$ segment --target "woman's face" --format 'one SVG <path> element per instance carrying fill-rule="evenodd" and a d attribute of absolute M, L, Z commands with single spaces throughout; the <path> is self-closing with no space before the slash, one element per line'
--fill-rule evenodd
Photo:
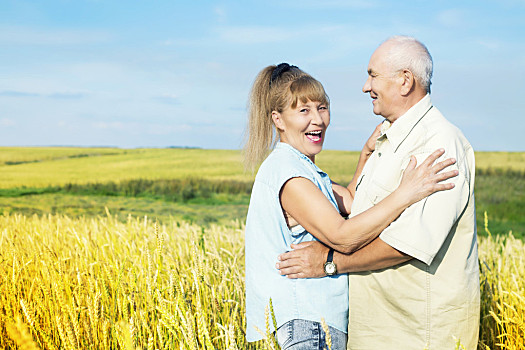
<path fill-rule="evenodd" d="M 319 153 L 322 149 L 326 130 L 330 122 L 330 114 L 328 106 L 322 103 L 308 100 L 304 103 L 298 100 L 298 105 L 294 108 L 288 107 L 281 113 L 274 111 L 272 115 L 273 120 L 279 132 L 281 141 L 287 143 L 307 156 L 313 161 L 315 161 L 315 155 Z"/>

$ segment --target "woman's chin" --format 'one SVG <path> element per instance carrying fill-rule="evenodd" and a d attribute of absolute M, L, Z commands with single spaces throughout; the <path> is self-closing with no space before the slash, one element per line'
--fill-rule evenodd
<path fill-rule="evenodd" d="M 323 146 L 323 142 L 321 140 L 321 142 L 317 144 L 313 144 L 307 149 L 308 153 L 309 154 L 305 154 L 310 157 L 314 157 L 322 151 Z"/>

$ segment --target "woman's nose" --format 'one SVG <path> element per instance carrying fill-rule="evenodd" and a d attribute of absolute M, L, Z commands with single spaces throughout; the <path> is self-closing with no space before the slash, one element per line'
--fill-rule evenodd
<path fill-rule="evenodd" d="M 318 125 L 322 124 L 323 120 L 319 111 L 314 111 L 312 114 L 312 123 Z"/>

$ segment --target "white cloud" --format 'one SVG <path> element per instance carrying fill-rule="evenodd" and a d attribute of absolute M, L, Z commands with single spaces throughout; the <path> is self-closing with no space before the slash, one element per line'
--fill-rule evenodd
<path fill-rule="evenodd" d="M 77 99 L 85 97 L 87 94 L 84 92 L 74 92 L 68 91 L 70 92 L 58 91 L 46 92 L 11 90 L 0 91 L 0 96 L 8 97 L 23 98 L 28 98 L 39 97 L 59 99 Z"/>
<path fill-rule="evenodd" d="M 174 94 L 165 93 L 167 94 L 163 94 L 160 96 L 159 97 L 167 99 L 171 99 L 176 100 L 180 97 Z"/>
<path fill-rule="evenodd" d="M 162 46 L 173 46 L 178 44 L 179 43 L 175 40 L 171 39 L 160 40 L 162 41 L 158 42 L 158 44 Z"/>
<path fill-rule="evenodd" d="M 56 92 L 54 93 L 48 94 L 47 97 L 61 99 L 77 99 L 82 98 L 86 96 L 84 93 L 78 92 Z"/>
<path fill-rule="evenodd" d="M 179 134 L 182 132 L 189 132 L 195 129 L 191 125 L 185 124 L 175 126 L 171 126 L 154 124 L 155 125 L 149 125 L 146 131 L 148 135 L 166 135 L 175 134 L 173 135 Z"/>
<path fill-rule="evenodd" d="M 296 40 L 303 40 L 308 37 L 310 41 L 322 40 L 323 42 L 328 41 L 339 44 L 341 39 L 347 41 L 352 39 L 358 37 L 357 33 L 362 33 L 364 29 L 355 28 L 351 25 L 329 24 L 331 25 L 307 26 L 297 26 L 292 28 L 287 26 L 224 26 L 218 27 L 214 30 L 218 35 L 218 39 L 229 44 L 255 44 L 280 43 L 286 43 L 291 45 Z M 327 52 L 322 53 L 327 55 Z"/>
<path fill-rule="evenodd" d="M 91 62 L 85 62 L 68 64 L 63 66 L 64 72 L 81 76 L 92 79 L 93 78 L 98 79 L 104 77 L 113 77 L 116 75 L 124 77 L 126 74 L 124 66 L 116 62 L 93 61 Z"/>
<path fill-rule="evenodd" d="M 502 47 L 502 43 L 500 41 L 491 39 L 480 39 L 476 42 L 483 47 L 493 51 L 497 51 L 498 50 Z"/>
<path fill-rule="evenodd" d="M 0 119 L 0 127 L 7 127 L 14 126 L 16 123 L 12 120 L 8 118 L 4 118 Z"/>
<path fill-rule="evenodd" d="M 227 14 L 226 10 L 223 7 L 217 6 L 213 9 L 213 11 L 215 14 L 218 21 L 218 22 L 222 23 L 226 21 L 227 19 Z"/>
<path fill-rule="evenodd" d="M 127 125 L 121 122 L 106 122 L 101 121 L 97 122 L 93 122 L 92 126 L 97 129 L 105 129 L 103 130 L 109 129 L 121 131 L 127 128 Z"/>
<path fill-rule="evenodd" d="M 450 28 L 460 27 L 464 25 L 465 21 L 465 19 L 462 11 L 457 9 L 448 9 L 437 14 L 437 22 L 444 26 Z"/>
<path fill-rule="evenodd" d="M 364 0 L 327 0 L 323 1 L 315 0 L 288 0 L 288 1 L 281 2 L 285 5 L 295 8 L 322 9 L 366 9 L 375 8 L 379 6 L 378 1 Z"/>
<path fill-rule="evenodd" d="M 219 36 L 219 39 L 227 43 L 240 44 L 256 44 L 278 42 L 284 42 L 292 40 L 299 32 L 295 32 L 286 27 L 281 28 L 273 26 L 231 26 L 227 27 L 221 27 L 216 29 Z"/>
<path fill-rule="evenodd" d="M 9 97 L 37 97 L 41 96 L 41 94 L 33 92 L 24 91 L 10 90 L 5 90 L 0 92 L 0 96 Z"/>
<path fill-rule="evenodd" d="M 219 46 L 232 44 L 235 45 L 241 45 L 252 44 L 256 45 L 274 43 L 284 43 L 291 42 L 295 39 L 320 35 L 320 33 L 325 32 L 333 27 L 329 26 L 322 28 L 315 28 L 315 30 L 308 27 L 296 28 L 292 29 L 285 26 L 264 26 L 222 25 L 211 29 L 211 35 L 197 38 L 169 38 L 158 42 L 160 46 L 191 47 L 199 48 L 199 49 Z"/>
<path fill-rule="evenodd" d="M 194 126 L 187 124 L 169 125 L 158 123 L 151 123 L 145 120 L 140 122 L 131 122 L 109 121 L 100 121 L 94 122 L 90 125 L 96 129 L 108 131 L 119 132 L 119 133 L 124 132 L 133 134 L 152 135 L 168 135 L 172 134 L 174 135 L 179 134 L 182 132 L 188 132 L 194 130 Z"/>
<path fill-rule="evenodd" d="M 180 103 L 179 98 L 179 96 L 174 94 L 162 94 L 159 96 L 154 96 L 153 99 L 154 99 L 161 102 L 169 104 L 178 104 Z"/>
<path fill-rule="evenodd" d="M 54 46 L 63 45 L 80 45 L 102 43 L 110 42 L 113 38 L 109 33 L 98 30 L 78 30 L 74 29 L 62 30 L 45 29 L 32 27 L 14 26 L 0 26 L 0 43 L 5 45 L 9 44 L 22 45 L 50 45 Z"/>

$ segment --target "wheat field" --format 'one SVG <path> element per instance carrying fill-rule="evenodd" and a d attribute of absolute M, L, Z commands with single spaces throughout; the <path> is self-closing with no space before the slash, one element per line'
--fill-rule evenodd
<path fill-rule="evenodd" d="M 160 190 L 136 198 L 122 195 L 127 181 L 145 183 L 154 179 L 156 187 L 165 182 L 172 197 L 171 179 L 194 180 L 199 186 L 238 181 L 241 188 L 253 180 L 253 174 L 243 173 L 239 151 L 186 149 L 40 148 L 3 148 L 0 160 L 0 199 L 4 206 L 0 213 L 0 349 L 275 349 L 272 339 L 249 345 L 245 342 L 244 256 L 244 221 L 241 214 L 243 202 L 232 189 L 209 198 L 198 191 L 204 201 L 220 203 L 207 205 L 192 201 L 173 202 Z M 479 239 L 482 306 L 479 349 L 525 349 L 525 244 L 501 228 L 491 234 L 488 224 Z M 483 171 L 509 169 L 509 176 L 479 177 L 481 186 L 476 190 L 479 207 L 492 203 L 486 210 L 495 215 L 498 208 L 506 213 L 499 220 L 515 228 L 517 237 L 522 234 L 521 218 L 523 178 L 525 153 L 476 153 L 478 167 Z M 337 181 L 347 182 L 358 156 L 358 152 L 323 151 L 317 163 Z M 196 225 L 171 214 L 182 207 L 196 212 L 196 217 L 217 216 L 226 210 L 240 220 Z M 39 194 L 38 190 L 47 186 L 78 186 L 83 192 Z M 117 191 L 109 197 L 98 194 L 99 187 L 114 185 Z M 127 214 L 142 206 L 149 216 Z M 153 206 L 169 212 L 157 222 L 159 211 L 149 211 Z M 477 230 L 483 231 L 482 219 Z M 92 212 L 90 206 L 100 209 Z M 501 186 L 504 179 L 509 185 Z"/>
<path fill-rule="evenodd" d="M 43 349 L 74 349 L 95 348 L 147 349 L 244 348 L 243 332 L 244 326 L 243 312 L 244 308 L 242 227 L 212 227 L 205 231 L 199 227 L 181 223 L 160 227 L 146 218 L 131 218 L 123 224 L 111 216 L 93 219 L 71 219 L 65 216 L 26 217 L 21 215 L 0 216 L 0 268 L 2 279 L 0 286 L 0 348 L 10 348 L 14 345 L 33 344 Z"/>
<path fill-rule="evenodd" d="M 247 345 L 245 341 L 244 300 L 244 245 L 243 224 L 239 222 L 206 228 L 175 221 L 161 225 L 147 218 L 130 217 L 124 222 L 118 220 L 108 212 L 106 216 L 91 218 L 72 218 L 62 215 L 28 216 L 13 214 L 0 216 L 0 348 L 11 349 L 124 349 L 265 349 L 273 347 L 272 342 Z M 523 349 L 525 342 L 525 245 L 510 234 L 506 237 L 489 235 L 479 239 L 481 275 L 482 308 L 479 349 Z"/>

